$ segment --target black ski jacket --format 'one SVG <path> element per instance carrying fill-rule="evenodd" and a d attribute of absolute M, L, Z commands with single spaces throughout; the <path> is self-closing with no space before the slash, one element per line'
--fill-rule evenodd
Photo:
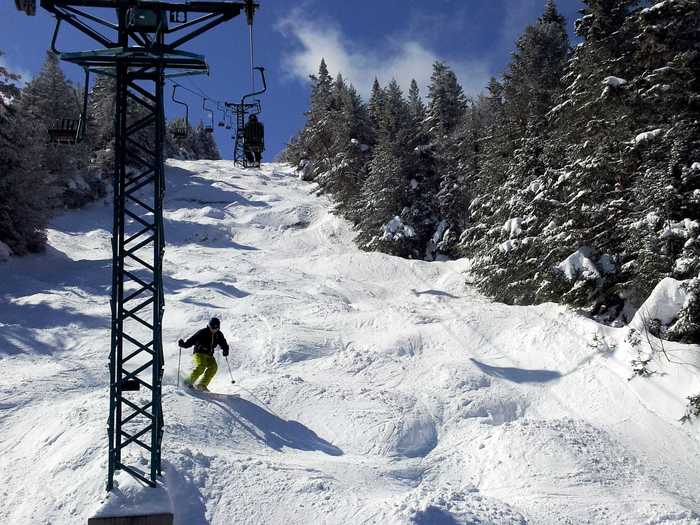
<path fill-rule="evenodd" d="M 258 121 L 249 121 L 244 128 L 245 145 L 253 149 L 258 148 L 264 149 L 264 125 Z"/>
<path fill-rule="evenodd" d="M 211 355 L 213 355 L 215 346 L 220 346 L 223 350 L 224 356 L 228 356 L 229 346 L 223 334 L 220 330 L 212 334 L 211 330 L 207 326 L 197 332 L 191 337 L 185 341 L 184 348 L 189 348 L 194 346 L 194 353 L 201 353 Z"/>

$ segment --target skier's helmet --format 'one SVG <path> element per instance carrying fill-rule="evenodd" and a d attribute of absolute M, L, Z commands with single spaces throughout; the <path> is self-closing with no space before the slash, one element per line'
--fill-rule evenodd
<path fill-rule="evenodd" d="M 212 329 L 216 329 L 217 331 L 220 327 L 220 321 L 218 318 L 214 317 L 209 321 L 209 325 L 208 326 Z"/>

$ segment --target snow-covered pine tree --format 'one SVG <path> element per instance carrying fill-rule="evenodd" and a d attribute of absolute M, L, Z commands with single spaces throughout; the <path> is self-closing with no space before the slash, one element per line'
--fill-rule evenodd
<path fill-rule="evenodd" d="M 426 107 L 421 97 L 419 87 L 415 79 L 412 79 L 410 84 L 407 102 L 410 116 L 412 120 L 412 124 L 416 129 L 417 133 L 422 133 L 422 129 L 421 126 L 427 115 Z"/>
<path fill-rule="evenodd" d="M 376 250 L 397 255 L 406 256 L 420 253 L 415 244 L 415 231 L 413 225 L 403 222 L 408 219 L 405 215 L 406 194 L 409 182 L 406 177 L 409 144 L 412 131 L 407 103 L 397 82 L 393 79 L 385 90 L 382 110 L 377 131 L 377 141 L 369 168 L 369 173 L 362 189 L 362 219 L 358 226 L 359 232 L 357 241 L 361 248 L 368 250 Z"/>
<path fill-rule="evenodd" d="M 422 253 L 415 253 L 416 257 L 434 258 L 437 248 L 432 240 L 439 222 L 436 197 L 439 182 L 435 173 L 436 166 L 434 150 L 430 135 L 425 128 L 427 109 L 422 99 L 417 82 L 413 79 L 410 85 L 407 101 L 412 132 L 407 148 L 409 157 L 407 172 L 408 185 L 406 198 L 407 202 L 403 215 L 406 219 L 407 223 L 412 224 L 415 231 L 415 244 Z"/>
<path fill-rule="evenodd" d="M 185 119 L 180 116 L 166 122 L 165 156 L 169 158 L 174 158 L 188 160 L 194 159 L 194 131 L 189 122 L 185 122 Z M 186 129 L 186 136 L 175 136 L 175 130 Z"/>
<path fill-rule="evenodd" d="M 207 132 L 204 123 L 200 120 L 197 126 L 193 130 L 190 145 L 192 152 L 192 158 L 195 160 L 220 160 L 220 155 L 212 132 Z"/>
<path fill-rule="evenodd" d="M 492 76 L 487 87 L 487 94 L 479 99 L 478 108 L 482 130 L 475 146 L 476 150 L 475 161 L 477 172 L 471 184 L 474 196 L 468 207 L 470 224 L 460 235 L 459 251 L 461 255 L 478 258 L 487 253 L 493 244 L 493 215 L 496 208 L 495 201 L 500 199 L 500 189 L 504 181 L 506 171 L 512 158 L 514 147 L 510 127 L 507 123 L 502 83 Z"/>
<path fill-rule="evenodd" d="M 446 64 L 438 61 L 433 64 L 433 70 L 428 90 L 428 105 L 425 125 L 434 147 L 436 180 L 437 185 L 435 198 L 439 220 L 431 237 L 432 244 L 441 244 L 447 253 L 451 252 L 464 224 L 463 218 L 466 214 L 468 204 L 465 186 L 461 170 L 461 155 L 465 147 L 463 143 L 468 132 L 465 126 L 465 117 L 467 110 L 467 101 L 455 74 Z"/>
<path fill-rule="evenodd" d="M 678 320 L 667 333 L 670 338 L 691 343 L 700 341 L 700 299 L 697 279 L 700 269 L 700 57 L 696 43 L 700 40 L 700 3 L 689 0 L 678 0 L 673 2 L 657 2 L 637 13 L 633 26 L 637 28 L 635 60 L 644 70 L 629 82 L 628 89 L 635 94 L 637 102 L 636 128 L 629 138 L 631 143 L 630 163 L 634 168 L 631 189 L 634 199 L 633 221 L 630 225 L 628 239 L 628 281 L 624 283 L 625 295 L 638 305 L 645 299 L 659 280 L 668 275 L 681 280 L 694 279 L 689 285 L 690 297 Z"/>
<path fill-rule="evenodd" d="M 334 87 L 334 103 L 331 112 L 335 114 L 334 137 L 332 148 L 335 154 L 332 172 L 326 187 L 334 196 L 337 202 L 337 210 L 355 224 L 359 222 L 361 215 L 360 205 L 361 189 L 367 175 L 367 167 L 370 154 L 370 144 L 374 142 L 374 133 L 366 106 L 354 87 L 345 83 L 339 74 Z"/>
<path fill-rule="evenodd" d="M 383 110 L 384 98 L 384 92 L 377 78 L 375 76 L 372 86 L 368 104 L 368 112 L 374 129 L 378 129 L 380 125 L 381 115 Z"/>
<path fill-rule="evenodd" d="M 305 176 L 309 180 L 319 178 L 332 169 L 334 157 L 333 147 L 334 135 L 334 124 L 332 111 L 334 102 L 333 89 L 333 82 L 324 59 L 321 59 L 318 75 L 310 76 L 312 84 L 306 123 L 299 137 L 302 151 Z"/>
<path fill-rule="evenodd" d="M 316 181 L 323 191 L 336 195 L 338 200 L 342 200 L 338 195 L 346 179 L 343 175 L 337 172 L 345 167 L 341 157 L 341 151 L 345 149 L 347 143 L 350 139 L 349 135 L 350 131 L 348 127 L 349 122 L 343 116 L 342 107 L 346 100 L 348 88 L 340 72 L 335 80 L 332 84 L 329 97 L 325 101 L 325 109 L 322 113 L 319 108 L 318 114 L 323 114 L 319 121 L 322 125 L 324 139 L 322 156 L 324 160 L 324 169 L 317 174 Z M 321 64 L 325 68 L 325 63 Z"/>
<path fill-rule="evenodd" d="M 89 106 L 87 126 L 87 139 L 91 153 L 90 162 L 84 177 L 93 190 L 93 197 L 103 197 L 111 186 L 114 167 L 114 127 L 116 92 L 116 80 L 113 76 L 105 75 L 97 75 L 89 99 Z"/>
<path fill-rule="evenodd" d="M 548 116 L 550 129 L 543 147 L 547 169 L 532 188 L 537 205 L 541 204 L 536 228 L 532 230 L 537 240 L 537 264 L 528 270 L 533 277 L 536 301 L 559 300 L 591 309 L 592 313 L 605 313 L 613 318 L 617 315 L 621 302 L 613 287 L 619 278 L 618 268 L 624 251 L 625 237 L 623 223 L 629 212 L 628 176 L 623 146 L 632 131 L 633 102 L 625 89 L 625 82 L 635 74 L 633 59 L 634 33 L 627 23 L 636 1 L 587 0 L 583 18 L 576 22 L 577 34 L 585 40 L 576 49 L 567 66 L 562 95 Z"/>
<path fill-rule="evenodd" d="M 508 120 L 518 137 L 522 137 L 533 118 L 540 119 L 552 108 L 552 100 L 561 87 L 561 79 L 570 51 L 570 46 L 564 17 L 560 15 L 553 0 L 547 0 L 544 12 L 535 23 L 526 27 L 523 33 L 516 42 L 516 48 L 504 77 L 503 88 Z"/>
<path fill-rule="evenodd" d="M 546 161 L 543 155 L 548 130 L 546 116 L 561 88 L 561 79 L 570 51 L 564 18 L 559 14 L 553 1 L 549 0 L 542 15 L 535 24 L 528 26 L 518 41 L 502 85 L 492 80 L 490 87 L 491 96 L 487 102 L 492 112 L 492 123 L 485 148 L 478 199 L 472 206 L 477 229 L 470 230 L 464 239 L 481 243 L 479 251 L 483 256 L 475 267 L 483 289 L 502 300 L 519 303 L 533 302 L 538 284 L 535 276 L 545 255 L 539 243 L 541 232 L 549 224 L 548 215 L 551 211 L 549 203 L 532 199 L 546 182 Z"/>
<path fill-rule="evenodd" d="M 317 76 L 311 76 L 312 82 L 312 87 L 310 101 L 310 109 L 311 117 L 319 118 L 323 116 L 331 106 L 333 97 L 333 80 L 329 72 L 325 59 L 322 58 L 319 66 L 319 70 Z"/>
<path fill-rule="evenodd" d="M 108 75 L 98 75 L 93 86 L 90 99 L 90 112 L 87 132 L 93 148 L 99 149 L 110 147 L 114 138 L 114 123 L 116 96 L 116 79 Z"/>
<path fill-rule="evenodd" d="M 45 230 L 51 207 L 52 192 L 47 174 L 42 169 L 40 162 L 44 137 L 31 120 L 31 116 L 22 112 L 21 93 L 16 83 L 21 78 L 0 64 L 0 242 L 8 247 L 15 255 L 21 255 L 42 250 L 46 240 Z"/>
<path fill-rule="evenodd" d="M 445 63 L 438 61 L 433 64 L 433 70 L 429 86 L 428 98 L 429 102 L 426 121 L 429 127 L 428 129 L 435 141 L 442 142 L 462 123 L 467 107 L 466 98 L 454 72 Z"/>
<path fill-rule="evenodd" d="M 48 173 L 56 190 L 56 198 L 52 205 L 59 207 L 66 206 L 75 207 L 83 204 L 91 197 L 92 189 L 84 178 L 88 165 L 90 147 L 87 142 L 75 145 L 57 144 L 49 143 L 48 128 L 56 122 L 65 119 L 78 119 L 81 111 L 81 95 L 66 78 L 60 67 L 58 56 L 48 50 L 41 72 L 24 87 L 20 102 L 21 112 L 29 118 L 40 132 L 37 136 L 42 143 L 41 164 Z"/>
<path fill-rule="evenodd" d="M 211 160 L 221 160 L 221 155 L 218 146 L 215 140 L 213 132 L 209 132 L 204 129 L 203 132 L 204 135 L 201 141 L 203 145 L 203 150 L 201 154 L 200 159 Z"/>

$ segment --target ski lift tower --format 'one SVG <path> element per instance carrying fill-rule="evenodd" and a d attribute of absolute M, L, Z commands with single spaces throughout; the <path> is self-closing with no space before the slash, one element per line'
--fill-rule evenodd
<path fill-rule="evenodd" d="M 161 473 L 161 445 L 164 427 L 161 399 L 161 389 L 164 367 L 161 329 L 164 307 L 162 264 L 165 244 L 163 222 L 164 172 L 164 84 L 166 77 L 205 73 L 209 70 L 204 57 L 180 49 L 195 38 L 244 12 L 250 20 L 259 6 L 251 0 L 236 2 L 226 1 L 90 0 L 40 0 L 40 6 L 57 18 L 51 48 L 64 60 L 96 73 L 113 76 L 116 81 L 114 188 L 111 346 L 109 355 L 110 385 L 108 430 L 109 448 L 107 490 L 112 490 L 115 472 L 121 470 L 153 487 Z M 57 40 L 63 22 L 100 44 L 98 50 L 75 52 L 58 52 Z M 36 13 L 36 0 L 15 0 L 17 8 L 30 16 Z"/>

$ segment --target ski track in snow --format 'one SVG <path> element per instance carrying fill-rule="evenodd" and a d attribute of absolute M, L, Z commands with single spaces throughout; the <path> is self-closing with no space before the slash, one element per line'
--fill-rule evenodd
<path fill-rule="evenodd" d="M 669 366 L 665 376 L 628 381 L 631 355 L 624 342 L 626 330 L 601 327 L 560 306 L 512 307 L 490 302 L 465 283 L 466 261 L 428 263 L 363 252 L 353 246 L 350 226 L 329 212 L 330 201 L 314 194 L 314 187 L 295 178 L 287 166 L 270 164 L 257 171 L 236 169 L 227 161 L 169 161 L 165 213 L 166 235 L 164 336 L 166 371 L 163 398 L 166 427 L 164 446 L 165 481 L 180 525 L 248 523 L 255 524 L 700 524 L 700 454 L 698 424 L 679 425 L 686 396 L 700 391 L 697 369 Z M 109 323 L 111 205 L 101 203 L 58 217 L 50 227 L 47 253 L 10 261 L 0 267 L 0 524 L 85 522 L 105 499 Z M 209 397 L 176 389 L 177 341 L 204 325 L 213 314 L 219 317 L 232 349 L 230 360 L 239 385 L 231 386 L 223 358 Z M 603 355 L 587 345 L 596 331 L 619 345 L 613 354 Z M 190 369 L 190 351 L 182 352 L 183 370 Z M 128 492 L 128 482 L 120 478 L 118 491 Z"/>

